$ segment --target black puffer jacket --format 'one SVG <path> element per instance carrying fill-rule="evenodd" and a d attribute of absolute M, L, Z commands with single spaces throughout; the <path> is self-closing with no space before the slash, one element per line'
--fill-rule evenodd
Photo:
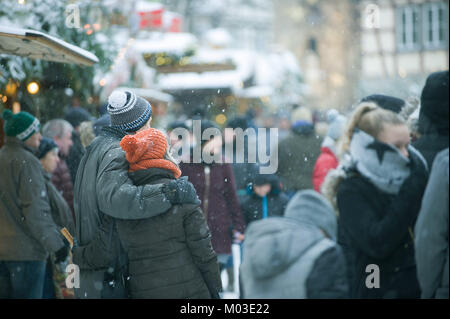
<path fill-rule="evenodd" d="M 96 238 L 88 245 L 79 247 L 73 250 L 73 262 L 82 269 L 103 269 L 113 267 L 116 273 L 127 273 L 127 293 L 130 298 L 137 299 L 190 299 L 199 298 L 203 299 L 218 298 L 218 294 L 221 290 L 221 282 L 216 254 L 212 248 L 209 230 L 202 212 L 198 205 L 188 204 L 173 206 L 167 213 L 147 219 L 133 220 L 116 219 L 101 213 L 99 231 Z M 156 168 L 134 172 L 129 175 L 137 186 L 164 183 L 174 179 L 173 175 L 168 171 Z M 113 274 L 114 280 L 122 280 Z M 119 239 L 120 243 L 115 240 Z"/>
<path fill-rule="evenodd" d="M 397 195 L 391 195 L 382 192 L 367 179 L 355 172 L 340 182 L 337 192 L 337 203 L 340 216 L 338 232 L 338 241 L 346 255 L 351 294 L 352 298 L 420 298 L 420 290 L 417 279 L 414 253 L 413 228 L 420 209 L 422 196 L 426 185 L 427 173 L 424 165 L 419 159 L 414 158 L 411 177 L 406 179 Z M 380 289 L 370 289 L 366 287 L 366 280 L 370 273 L 366 271 L 366 267 L 371 264 L 378 265 L 380 272 Z"/>
<path fill-rule="evenodd" d="M 120 239 L 129 257 L 129 289 L 131 298 L 155 298 L 162 299 L 166 298 L 185 299 L 218 297 L 218 293 L 221 289 L 221 282 L 216 254 L 212 248 L 209 230 L 202 211 L 199 206 L 186 204 L 174 206 L 168 213 L 147 219 L 136 221 L 118 221 L 118 228 Z M 134 172 L 129 175 L 137 185 L 164 183 L 174 178 L 170 172 L 162 169 L 153 168 Z"/>

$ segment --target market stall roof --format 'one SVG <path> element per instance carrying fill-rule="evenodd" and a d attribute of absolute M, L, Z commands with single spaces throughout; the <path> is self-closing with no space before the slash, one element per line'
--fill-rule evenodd
<path fill-rule="evenodd" d="M 126 91 L 124 90 L 130 91 L 143 98 L 153 100 L 159 102 L 169 103 L 173 102 L 174 99 L 172 95 L 153 89 L 145 88 L 134 88 L 120 87 L 116 89 L 119 90 Z"/>
<path fill-rule="evenodd" d="M 9 54 L 22 56 L 34 59 L 39 59 L 64 63 L 79 64 L 89 66 L 99 62 L 98 58 L 93 54 L 76 46 L 44 33 L 35 30 L 15 28 L 0 26 L 0 54 Z"/>
<path fill-rule="evenodd" d="M 197 38 L 193 35 L 189 33 L 168 33 L 153 32 L 149 33 L 144 33 L 146 38 L 137 38 L 134 42 L 133 46 L 136 51 L 143 54 L 147 54 L 170 53 L 179 55 L 183 55 L 186 51 L 192 49 L 196 47 L 198 43 Z"/>

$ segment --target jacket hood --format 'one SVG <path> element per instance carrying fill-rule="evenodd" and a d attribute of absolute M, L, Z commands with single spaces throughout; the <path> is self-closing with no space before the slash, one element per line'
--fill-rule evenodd
<path fill-rule="evenodd" d="M 253 186 L 255 185 L 259 185 L 270 184 L 271 186 L 271 190 L 269 194 L 270 195 L 275 196 L 280 194 L 281 190 L 281 182 L 277 175 L 271 174 L 257 174 L 253 179 L 253 181 L 249 184 L 247 186 L 246 190 L 248 195 L 253 195 L 258 196 L 254 193 L 254 189 Z"/>
<path fill-rule="evenodd" d="M 160 168 L 150 168 L 148 169 L 143 170 L 139 170 L 132 172 L 128 173 L 130 178 L 136 186 L 137 185 L 143 185 L 151 183 L 153 183 L 162 179 L 175 179 L 175 178 L 172 172 L 166 169 Z"/>
<path fill-rule="evenodd" d="M 337 218 L 331 205 L 324 197 L 315 191 L 311 190 L 305 190 L 299 192 L 292 198 L 287 207 L 285 213 L 285 217 L 294 219 L 303 224 L 309 225 L 315 228 L 325 231 L 328 236 L 334 241 L 336 241 L 337 233 Z"/>
<path fill-rule="evenodd" d="M 430 75 L 427 79 L 421 95 L 421 104 L 419 118 L 419 132 L 423 134 L 429 134 L 436 133 L 440 135 L 448 135 L 449 131 L 449 71 L 437 72 Z"/>
<path fill-rule="evenodd" d="M 273 217 L 266 219 L 253 222 L 250 224 L 246 232 L 246 240 L 244 246 L 244 260 L 248 263 L 255 278 L 267 278 L 278 274 L 287 268 L 305 254 L 312 246 L 325 237 L 321 230 L 323 230 L 330 236 L 332 240 L 336 240 L 337 226 L 336 216 L 330 204 L 321 195 L 314 191 L 310 190 L 298 192 L 289 203 L 285 213 L 285 217 Z"/>
<path fill-rule="evenodd" d="M 252 274 L 258 279 L 269 278 L 282 272 L 304 255 L 311 246 L 320 240 L 324 238 L 323 234 L 316 229 L 302 224 L 295 220 L 281 217 L 272 217 L 266 219 L 255 221 L 250 224 L 246 232 L 246 239 L 244 243 L 244 259 L 250 269 Z"/>

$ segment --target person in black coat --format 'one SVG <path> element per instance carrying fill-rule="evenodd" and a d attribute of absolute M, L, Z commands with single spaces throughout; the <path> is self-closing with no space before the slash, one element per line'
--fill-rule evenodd
<path fill-rule="evenodd" d="M 247 225 L 254 221 L 274 216 L 283 216 L 284 212 L 289 201 L 287 195 L 281 192 L 281 184 L 278 177 L 276 175 L 266 174 L 258 174 L 248 186 L 247 189 L 248 195 L 241 205 L 245 221 Z"/>
<path fill-rule="evenodd" d="M 430 75 L 427 80 L 422 92 L 421 99 L 421 106 L 419 116 L 419 132 L 422 136 L 412 145 L 419 150 L 425 158 L 430 169 L 435 157 L 439 152 L 449 147 L 449 71 L 444 72 L 437 72 Z"/>
<path fill-rule="evenodd" d="M 351 298 L 381 298 L 420 298 L 420 289 L 417 278 L 414 254 L 414 225 L 419 212 L 428 176 L 425 160 L 418 151 L 409 145 L 409 131 L 404 121 L 395 113 L 382 109 L 372 102 L 362 102 L 350 119 L 342 150 L 347 153 L 346 160 L 341 161 L 337 171 L 332 172 L 325 182 L 325 186 L 327 197 L 336 203 L 339 215 L 338 241 L 346 255 Z"/>

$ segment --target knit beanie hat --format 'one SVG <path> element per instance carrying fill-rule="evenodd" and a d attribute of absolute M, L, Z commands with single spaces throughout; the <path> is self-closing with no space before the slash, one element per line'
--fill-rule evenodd
<path fill-rule="evenodd" d="M 331 110 L 327 112 L 327 121 L 329 125 L 327 135 L 335 141 L 337 141 L 342 135 L 345 129 L 347 119 L 336 110 L 335 109 L 331 109 Z"/>
<path fill-rule="evenodd" d="M 291 117 L 292 125 L 294 126 L 298 123 L 304 122 L 309 123 L 313 123 L 313 115 L 311 111 L 306 107 L 299 107 L 293 111 Z"/>
<path fill-rule="evenodd" d="M 152 114 L 152 108 L 149 102 L 130 91 L 115 91 L 109 96 L 107 110 L 111 117 L 111 126 L 127 132 L 136 132 L 148 122 Z"/>
<path fill-rule="evenodd" d="M 7 109 L 3 111 L 2 117 L 5 121 L 4 126 L 4 131 L 6 136 L 10 136 L 15 137 L 21 140 L 21 141 L 25 141 L 29 138 L 40 129 L 40 124 L 39 120 L 29 113 L 24 111 L 14 114 L 13 114 L 11 110 Z"/>
<path fill-rule="evenodd" d="M 129 170 L 131 172 L 139 170 L 144 170 L 150 168 L 160 168 L 168 170 L 172 172 L 175 178 L 179 178 L 181 176 L 181 172 L 176 164 L 164 158 L 168 144 L 166 138 L 162 132 L 153 128 L 152 128 L 139 132 L 134 135 L 127 135 L 123 137 L 120 144 L 122 149 L 126 152 L 126 158 L 130 165 Z"/>
<path fill-rule="evenodd" d="M 393 112 L 399 114 L 402 110 L 406 103 L 403 99 L 398 98 L 391 96 L 383 95 L 379 94 L 375 94 L 366 97 L 361 100 L 361 102 L 373 102 L 377 104 L 378 106 L 382 108 Z"/>
<path fill-rule="evenodd" d="M 77 127 L 83 122 L 92 120 L 91 116 L 87 110 L 81 107 L 71 107 L 66 113 L 65 118 L 73 127 Z"/>
<path fill-rule="evenodd" d="M 423 133 L 425 132 L 424 125 L 426 125 L 426 121 L 428 121 L 440 132 L 444 134 L 448 134 L 449 128 L 449 71 L 445 71 L 443 72 L 436 72 L 431 74 L 427 79 L 421 95 L 421 105 L 419 117 L 419 128 Z"/>
<path fill-rule="evenodd" d="M 51 139 L 44 137 L 43 137 L 41 141 L 37 152 L 36 155 L 38 158 L 39 159 L 43 158 L 46 154 L 54 149 L 58 149 L 58 145 Z"/>

